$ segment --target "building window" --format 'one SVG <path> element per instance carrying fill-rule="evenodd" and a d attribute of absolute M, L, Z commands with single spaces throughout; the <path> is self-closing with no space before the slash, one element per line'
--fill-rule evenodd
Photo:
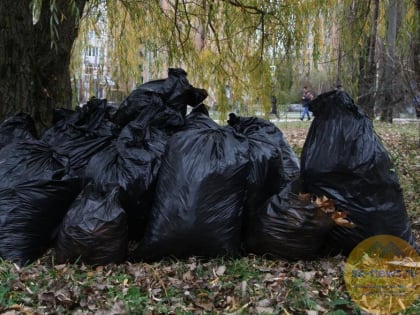
<path fill-rule="evenodd" d="M 98 47 L 92 46 L 90 46 L 85 49 L 85 56 L 94 57 L 99 57 L 101 52 L 102 54 L 103 52 L 101 51 L 103 50 Z"/>

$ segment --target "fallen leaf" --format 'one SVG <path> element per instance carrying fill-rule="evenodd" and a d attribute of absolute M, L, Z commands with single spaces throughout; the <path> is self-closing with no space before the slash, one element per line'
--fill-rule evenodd
<path fill-rule="evenodd" d="M 348 214 L 342 211 L 337 211 L 333 213 L 332 212 L 331 217 L 335 223 L 339 226 L 350 228 L 354 228 L 356 225 L 352 222 L 347 219 L 346 220 L 347 215 Z"/>
<path fill-rule="evenodd" d="M 322 197 L 317 197 L 313 203 L 317 206 L 322 210 L 327 213 L 334 212 L 335 210 L 335 208 L 333 200 L 325 196 L 320 196 Z"/>
<path fill-rule="evenodd" d="M 256 307 L 256 313 L 259 314 L 272 314 L 274 313 L 274 309 L 271 307 Z"/>
<path fill-rule="evenodd" d="M 225 273 L 226 269 L 226 266 L 222 265 L 220 266 L 219 266 L 215 272 L 215 273 L 217 276 L 221 276 Z"/>
<path fill-rule="evenodd" d="M 192 281 L 194 278 L 194 276 L 191 270 L 188 270 L 187 272 L 182 275 L 182 279 L 185 281 Z"/>

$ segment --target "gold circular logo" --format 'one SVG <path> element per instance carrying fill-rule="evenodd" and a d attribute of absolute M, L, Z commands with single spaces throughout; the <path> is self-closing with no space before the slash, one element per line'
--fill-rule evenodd
<path fill-rule="evenodd" d="M 420 261 L 419 256 L 413 247 L 412 247 L 405 241 L 397 237 L 390 235 L 377 235 L 364 240 L 355 247 L 347 258 L 344 270 L 344 278 L 347 290 L 352 300 L 356 303 L 364 310 L 372 314 L 379 315 L 393 314 L 405 309 L 412 304 L 419 295 L 420 291 Z"/>

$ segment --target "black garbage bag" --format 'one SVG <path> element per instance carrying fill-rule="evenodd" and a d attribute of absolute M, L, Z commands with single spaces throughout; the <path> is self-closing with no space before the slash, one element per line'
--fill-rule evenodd
<path fill-rule="evenodd" d="M 148 115 L 148 113 L 152 111 L 156 113 L 156 114 L 165 110 L 165 106 L 162 99 L 161 95 L 153 91 L 149 91 L 138 88 L 131 92 L 128 96 L 119 106 L 112 118 L 114 122 L 123 127 L 131 121 L 135 119 L 140 116 Z"/>
<path fill-rule="evenodd" d="M 121 104 L 113 116 L 112 121 L 122 127 L 123 127 L 133 120 L 139 119 L 144 120 L 144 117 L 150 117 L 153 112 L 152 119 L 148 119 L 148 125 L 155 125 L 169 133 L 173 133 L 179 130 L 184 124 L 184 116 L 179 112 L 165 105 L 162 98 L 162 95 L 156 92 L 138 88 L 131 93 Z"/>
<path fill-rule="evenodd" d="M 5 119 L 0 125 L 0 149 L 6 145 L 15 142 L 27 140 L 32 140 L 37 138 L 37 134 L 34 121 L 30 115 L 26 113 L 19 113 Z"/>
<path fill-rule="evenodd" d="M 29 180 L 57 180 L 61 179 L 68 173 L 69 167 L 69 160 L 66 156 L 58 154 L 51 146 L 40 140 L 30 140 L 20 142 L 12 143 L 4 147 L 0 151 L 0 178 L 3 178 L 0 182 L 0 189 L 3 188 L 13 187 L 18 184 L 23 183 Z"/>
<path fill-rule="evenodd" d="M 118 138 L 110 145 L 102 151 L 92 157 L 86 169 L 86 177 L 92 180 L 94 185 L 98 186 L 102 191 L 109 187 L 116 185 L 120 187 L 120 199 L 123 207 L 126 211 L 128 216 L 129 232 L 129 238 L 133 240 L 140 240 L 143 235 L 146 223 L 150 214 L 154 193 L 154 188 L 161 163 L 161 158 L 164 153 L 168 137 L 167 133 L 156 126 L 149 125 L 154 116 L 154 112 L 149 112 L 128 123 L 122 130 Z"/>
<path fill-rule="evenodd" d="M 184 126 L 185 122 L 185 117 L 179 112 L 175 110 L 168 107 L 164 107 L 166 108 L 162 111 L 158 112 L 153 119 L 153 122 L 150 124 L 154 126 L 159 126 L 159 128 L 163 130 L 168 134 L 172 134 L 180 130 Z"/>
<path fill-rule="evenodd" d="M 133 254 L 133 260 L 156 260 L 163 257 L 172 256 L 182 258 L 192 255 L 211 257 L 222 255 L 238 255 L 240 250 L 242 215 L 244 201 L 246 190 L 246 180 L 248 173 L 248 143 L 245 137 L 236 133 L 230 128 L 222 128 L 217 125 L 211 128 L 193 128 L 179 132 L 171 137 L 159 171 L 155 197 L 150 220 L 143 241 Z"/>
<path fill-rule="evenodd" d="M 247 239 L 248 235 L 253 233 L 257 212 L 271 196 L 278 194 L 286 185 L 290 181 L 299 174 L 299 160 L 283 136 L 282 132 L 273 124 L 266 120 L 255 117 L 240 117 L 230 112 L 228 124 L 233 128 L 247 137 L 249 144 L 249 150 L 250 170 L 248 176 L 247 192 L 244 213 L 243 234 L 243 238 Z M 284 162 L 289 164 L 289 173 L 285 172 Z M 283 149 L 286 156 L 283 158 Z"/>
<path fill-rule="evenodd" d="M 250 170 L 248 178 L 248 183 L 246 203 L 246 213 L 250 211 L 256 211 L 269 197 L 280 192 L 287 182 L 298 177 L 299 173 L 299 160 L 285 139 L 282 132 L 273 124 L 266 120 L 255 117 L 239 117 L 232 113 L 229 116 L 228 124 L 233 127 L 236 131 L 245 135 L 249 142 L 249 148 Z"/>
<path fill-rule="evenodd" d="M 308 132 L 301 156 L 301 177 L 303 181 L 305 191 L 320 196 L 324 195 L 334 200 L 337 209 L 341 209 L 347 212 L 349 219 L 357 226 L 352 229 L 337 227 L 332 230 L 328 238 L 327 250 L 334 253 L 340 251 L 347 255 L 359 242 L 369 237 L 380 234 L 390 234 L 401 238 L 414 246 L 410 222 L 406 210 L 402 192 L 391 158 L 375 132 L 371 121 L 358 107 L 347 93 L 343 91 L 332 91 L 320 95 L 309 104 L 309 108 L 313 113 L 315 117 Z"/>
<path fill-rule="evenodd" d="M 196 106 L 202 102 L 207 96 L 206 90 L 193 87 L 188 81 L 186 77 L 186 72 L 182 69 L 176 69 L 170 68 L 168 71 L 168 78 L 150 81 L 141 85 L 131 92 L 129 96 L 122 102 L 112 119 L 116 123 L 122 127 L 137 117 L 151 110 L 156 112 L 155 122 L 160 125 L 164 122 L 167 127 L 171 126 L 176 129 L 183 126 L 187 110 L 187 106 Z"/>
<path fill-rule="evenodd" d="M 52 244 L 52 240 L 55 230 L 60 223 L 69 207 L 81 190 L 80 182 L 76 178 L 71 180 L 51 181 L 41 180 L 29 181 L 16 185 L 11 188 L 0 189 L 0 258 L 12 261 L 20 265 L 24 265 L 32 262 L 39 258 Z"/>
<path fill-rule="evenodd" d="M 138 88 L 139 90 L 156 92 L 160 94 L 165 104 L 171 108 L 182 113 L 185 118 L 187 110 L 187 105 L 194 107 L 200 104 L 208 95 L 206 90 L 193 87 L 189 82 L 187 78 L 187 73 L 182 68 L 168 68 L 168 77 L 165 79 L 161 79 L 147 82 Z"/>
<path fill-rule="evenodd" d="M 119 131 L 119 127 L 112 122 L 110 120 L 107 103 L 106 99 L 92 99 L 75 111 L 66 109 L 54 109 L 53 116 L 56 122 L 53 126 L 45 131 L 42 135 L 42 140 L 43 140 L 53 145 L 59 146 L 63 141 L 66 142 L 79 138 L 82 136 L 89 138 L 96 137 L 105 137 L 118 135 Z"/>
<path fill-rule="evenodd" d="M 70 167 L 69 174 L 72 176 L 78 176 L 83 177 L 85 168 L 92 156 L 105 148 L 116 138 L 120 131 L 119 127 L 108 119 L 106 100 L 95 99 L 90 101 L 79 110 L 74 112 L 73 114 L 65 115 L 64 119 L 59 120 L 54 126 L 44 132 L 41 139 L 53 147 L 59 154 L 67 156 L 70 162 Z"/>
<path fill-rule="evenodd" d="M 320 255 L 320 251 L 324 244 L 329 233 L 335 225 L 333 220 L 320 208 L 309 201 L 300 200 L 296 194 L 299 190 L 296 180 L 288 183 L 281 192 L 269 198 L 265 204 L 252 214 L 252 224 L 249 225 L 249 230 L 244 239 L 246 251 L 250 253 L 262 255 L 272 258 L 279 258 L 292 260 L 307 259 L 313 259 Z"/>
<path fill-rule="evenodd" d="M 200 104 L 193 108 L 190 113 L 186 116 L 185 123 L 185 124 L 181 130 L 203 129 L 216 128 L 214 129 L 220 128 L 219 124 L 210 118 L 209 113 L 205 104 Z"/>
<path fill-rule="evenodd" d="M 63 120 L 68 120 L 72 118 L 73 117 L 77 117 L 78 115 L 76 111 L 71 109 L 63 108 L 55 108 L 53 111 L 53 125 L 54 125 Z"/>
<path fill-rule="evenodd" d="M 192 108 L 190 113 L 187 115 L 191 117 L 193 115 L 199 113 L 204 114 L 204 116 L 210 117 L 209 109 L 207 105 L 203 103 L 201 103 Z"/>
<path fill-rule="evenodd" d="M 284 136 L 283 132 L 274 124 L 267 120 L 256 117 L 240 117 L 230 112 L 229 117 L 228 124 L 234 128 L 239 132 L 247 136 L 248 138 L 255 139 L 255 142 L 264 142 L 271 146 L 274 146 L 280 149 L 282 157 L 282 169 L 284 180 L 291 181 L 297 179 L 300 175 L 300 160 Z"/>
<path fill-rule="evenodd" d="M 112 107 L 108 106 L 108 103 L 106 99 L 91 98 L 87 103 L 82 106 L 77 108 L 77 112 L 78 114 L 76 120 L 73 124 L 74 127 L 80 130 L 100 136 L 112 135 L 116 135 L 119 131 L 119 127 L 114 124 L 111 120 L 112 112 L 113 111 Z"/>
<path fill-rule="evenodd" d="M 104 192 L 100 192 L 92 185 L 88 184 L 70 207 L 63 220 L 59 228 L 55 245 L 55 253 L 57 262 L 63 263 L 68 262 L 82 262 L 92 265 L 103 265 L 111 263 L 118 263 L 123 262 L 126 258 L 128 248 L 127 229 L 127 219 L 125 211 L 121 207 L 118 197 L 118 187 L 109 188 Z"/>

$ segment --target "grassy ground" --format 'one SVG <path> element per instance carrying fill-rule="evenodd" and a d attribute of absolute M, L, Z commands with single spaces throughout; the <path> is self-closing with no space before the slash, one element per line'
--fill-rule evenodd
<path fill-rule="evenodd" d="M 305 314 L 309 315 L 322 314 L 366 314 L 353 303 L 347 294 L 343 278 L 344 257 L 339 256 L 316 260 L 291 262 L 280 260 L 271 260 L 260 257 L 251 256 L 240 259 L 220 258 L 202 262 L 193 257 L 186 261 L 168 260 L 150 264 L 145 263 L 112 265 L 94 267 L 82 265 L 57 265 L 54 261 L 54 256 L 51 251 L 30 266 L 21 268 L 8 262 L 0 262 L 0 314 L 205 314 Z M 391 125 L 377 123 L 375 127 L 388 149 L 395 162 L 404 192 L 405 199 L 415 230 L 417 241 L 419 241 L 420 217 L 420 156 L 418 126 L 413 123 L 404 125 Z M 279 125 L 295 152 L 300 153 L 309 125 L 308 121 L 307 122 L 283 123 Z M 420 314 L 420 300 L 416 300 L 403 314 Z"/>

